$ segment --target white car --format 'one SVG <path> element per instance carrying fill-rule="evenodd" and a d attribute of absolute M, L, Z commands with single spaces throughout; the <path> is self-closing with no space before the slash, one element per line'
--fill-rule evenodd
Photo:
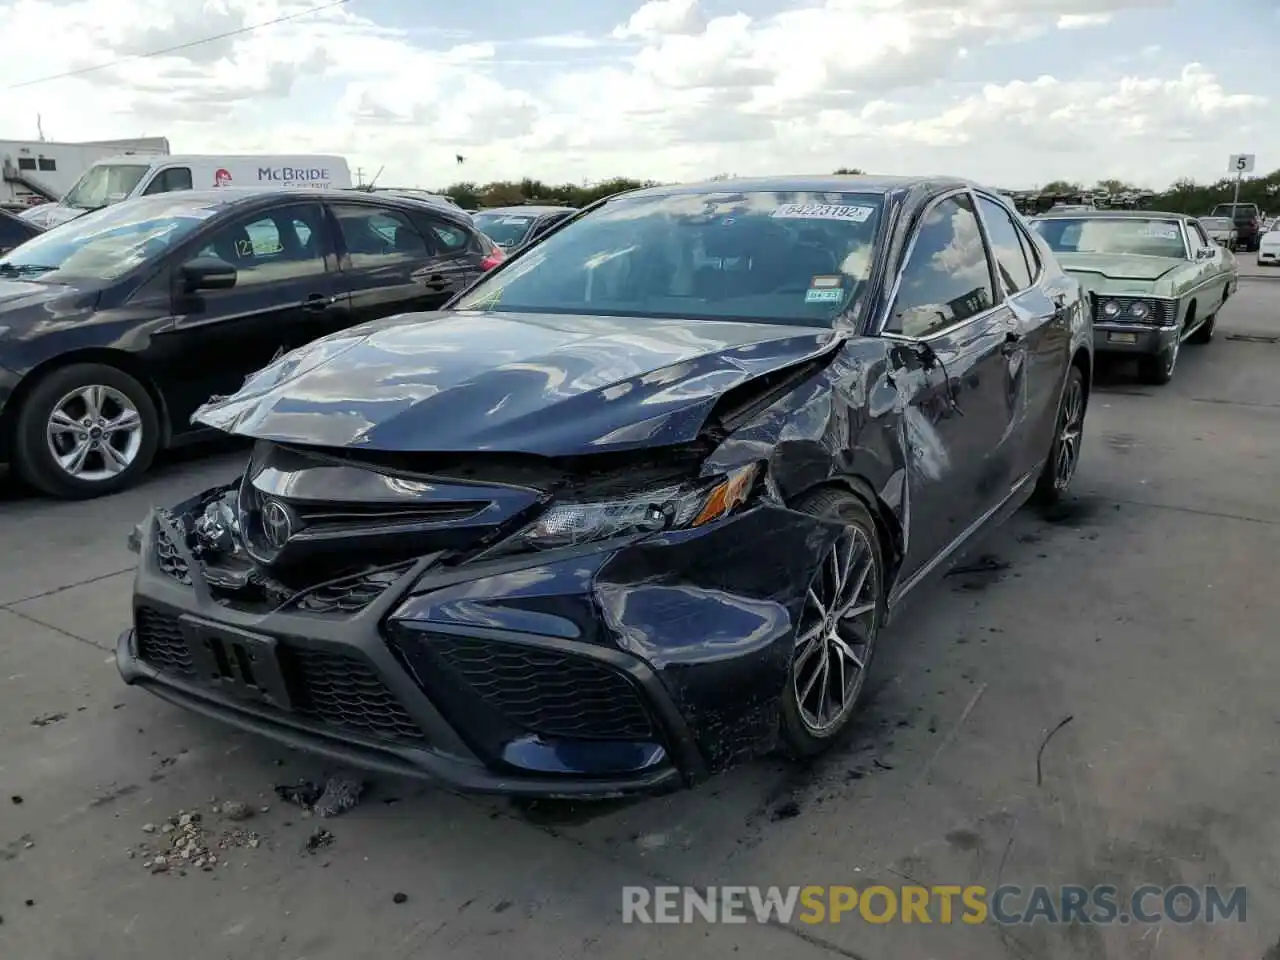
<path fill-rule="evenodd" d="M 1272 229 L 1261 236 L 1257 253 L 1257 262 L 1258 266 L 1280 265 L 1280 230 L 1274 229 L 1274 224 Z"/>

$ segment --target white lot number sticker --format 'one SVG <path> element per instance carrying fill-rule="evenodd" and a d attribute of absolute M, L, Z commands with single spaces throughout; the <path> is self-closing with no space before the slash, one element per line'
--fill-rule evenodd
<path fill-rule="evenodd" d="M 530 222 L 530 218 L 524 217 L 507 217 L 502 220 L 503 225 L 523 225 Z"/>
<path fill-rule="evenodd" d="M 857 205 L 811 204 L 783 204 L 773 211 L 771 217 L 785 219 L 818 219 L 839 220 L 860 223 L 866 222 L 874 211 L 873 207 Z"/>
<path fill-rule="evenodd" d="M 1175 224 L 1163 223 L 1149 223 L 1146 227 L 1144 232 L 1145 236 L 1154 239 L 1175 240 L 1179 239 L 1179 232 L 1178 228 Z"/>

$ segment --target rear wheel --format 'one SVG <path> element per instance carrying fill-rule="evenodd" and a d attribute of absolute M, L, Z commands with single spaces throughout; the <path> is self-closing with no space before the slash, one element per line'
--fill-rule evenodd
<path fill-rule="evenodd" d="M 42 377 L 21 406 L 16 424 L 16 468 L 29 483 L 46 494 L 65 499 L 86 499 L 120 490 L 132 485 L 148 468 L 159 444 L 159 417 L 150 395 L 136 379 L 111 365 L 88 363 L 62 367 Z"/>
<path fill-rule="evenodd" d="M 829 748 L 848 727 L 862 696 L 884 610 L 883 583 L 883 560 L 875 524 L 863 503 L 854 495 L 843 490 L 823 489 L 806 496 L 795 507 L 799 512 L 839 523 L 842 530 L 812 573 L 797 629 L 789 681 L 782 700 L 782 747 L 793 757 L 813 756 Z"/>

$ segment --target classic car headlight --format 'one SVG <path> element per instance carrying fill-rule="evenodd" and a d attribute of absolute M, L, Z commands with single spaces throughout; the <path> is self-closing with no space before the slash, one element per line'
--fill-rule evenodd
<path fill-rule="evenodd" d="M 1129 308 L 1129 314 L 1134 318 L 1140 320 L 1145 319 L 1151 314 L 1151 310 L 1148 304 L 1142 301 L 1135 301 Z"/>
<path fill-rule="evenodd" d="M 1112 318 L 1118 316 L 1121 312 L 1121 308 L 1118 302 L 1110 300 L 1102 304 L 1102 313 L 1107 317 Z"/>
<path fill-rule="evenodd" d="M 555 504 L 528 526 L 496 548 L 494 554 L 518 553 L 528 550 L 545 550 L 633 535 L 696 528 L 728 515 L 749 501 L 761 466 L 754 462 L 729 474 L 696 483 L 671 486 L 619 499 Z"/>

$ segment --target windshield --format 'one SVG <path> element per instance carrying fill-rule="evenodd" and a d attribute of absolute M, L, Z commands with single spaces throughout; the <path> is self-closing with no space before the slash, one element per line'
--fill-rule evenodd
<path fill-rule="evenodd" d="M 520 244 L 527 236 L 536 218 L 528 215 L 481 213 L 473 217 L 475 225 L 487 236 L 501 247 L 511 247 Z"/>
<path fill-rule="evenodd" d="M 879 194 L 784 192 L 723 192 L 620 198 L 562 228 L 472 290 L 457 305 L 461 309 L 769 322 L 829 326 L 852 305 L 870 272 L 883 201 Z"/>
<path fill-rule="evenodd" d="M 202 208 L 175 201 L 160 204 L 143 201 L 134 201 L 125 205 L 113 206 L 82 216 L 36 236 L 0 259 L 0 277 L 18 275 L 59 281 L 74 277 L 114 280 L 145 262 L 161 255 L 216 212 L 215 208 Z"/>
<path fill-rule="evenodd" d="M 91 167 L 63 198 L 62 203 L 67 206 L 90 210 L 94 210 L 129 196 L 149 169 L 147 165 L 104 164 Z"/>
<path fill-rule="evenodd" d="M 1221 216 L 1230 218 L 1239 217 L 1253 217 L 1258 215 L 1257 205 L 1252 204 L 1219 204 L 1214 209 L 1211 215 L 1216 217 Z"/>
<path fill-rule="evenodd" d="M 1135 218 L 1083 218 L 1049 218 L 1033 221 L 1033 226 L 1055 253 L 1127 254 L 1179 258 L 1186 259 L 1186 248 L 1178 221 Z"/>

